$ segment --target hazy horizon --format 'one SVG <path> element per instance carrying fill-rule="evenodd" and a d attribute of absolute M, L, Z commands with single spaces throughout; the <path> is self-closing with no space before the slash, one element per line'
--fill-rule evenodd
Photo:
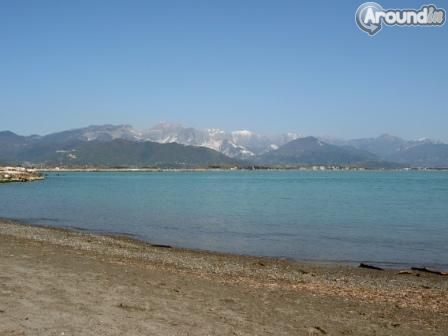
<path fill-rule="evenodd" d="M 217 129 L 229 133 L 239 131 L 249 131 L 258 135 L 267 136 L 273 136 L 283 134 L 292 133 L 296 134 L 300 137 L 310 137 L 325 138 L 333 140 L 353 140 L 365 138 L 377 138 L 383 136 L 392 136 L 404 139 L 409 141 L 416 140 L 429 139 L 435 141 L 446 142 L 441 139 L 425 136 L 417 138 L 408 138 L 395 134 L 384 132 L 372 135 L 367 135 L 360 137 L 352 137 L 336 136 L 324 134 L 306 134 L 293 130 L 288 130 L 277 132 L 259 132 L 252 129 L 245 129 L 241 128 L 231 129 L 225 129 L 213 126 L 204 128 L 195 127 L 190 125 L 185 125 L 179 122 L 161 121 L 147 127 L 137 127 L 128 123 L 120 124 L 113 124 L 109 123 L 85 125 L 80 127 L 75 127 L 57 130 L 53 132 L 45 133 L 31 133 L 23 134 L 10 129 L 0 129 L 0 132 L 5 131 L 10 131 L 21 136 L 31 136 L 35 135 L 40 136 L 44 136 L 56 133 L 92 127 L 111 126 L 129 126 L 139 131 L 146 131 L 152 128 L 160 126 L 162 124 L 176 125 L 185 128 L 193 128 L 193 129 L 205 131 L 209 129 Z"/>
<path fill-rule="evenodd" d="M 356 27 L 354 16 L 357 8 L 363 1 L 334 2 L 330 1 L 300 2 L 290 0 L 261 2 L 252 0 L 209 3 L 205 1 L 146 1 L 134 0 L 130 2 L 114 1 L 76 1 L 4 2 L 0 4 L 0 37 L 3 43 L 0 58 L 0 107 L 2 122 L 0 128 L 20 134 L 47 134 L 63 130 L 103 124 L 129 124 L 141 129 L 148 128 L 162 120 L 177 122 L 185 126 L 201 129 L 217 127 L 226 130 L 246 129 L 263 134 L 294 132 L 301 134 L 349 139 L 371 137 L 386 133 L 408 139 L 429 138 L 447 142 L 448 104 L 445 97 L 448 86 L 448 36 L 447 25 L 439 28 L 386 27 L 372 38 Z M 419 8 L 423 3 L 419 1 L 389 1 L 380 3 L 387 8 Z M 447 1 L 432 1 L 437 7 L 447 8 Z"/>

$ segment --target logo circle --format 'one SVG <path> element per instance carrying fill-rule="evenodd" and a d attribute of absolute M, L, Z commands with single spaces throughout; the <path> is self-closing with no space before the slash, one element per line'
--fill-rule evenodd
<path fill-rule="evenodd" d="M 376 34 L 381 28 L 381 21 L 367 22 L 366 17 L 369 19 L 375 18 L 377 12 L 383 11 L 383 8 L 378 3 L 372 2 L 366 2 L 359 6 L 356 12 L 355 16 L 356 22 L 359 28 L 370 35 Z"/>

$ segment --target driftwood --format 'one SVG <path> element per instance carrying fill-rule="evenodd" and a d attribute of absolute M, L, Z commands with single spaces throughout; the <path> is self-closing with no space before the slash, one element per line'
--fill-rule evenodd
<path fill-rule="evenodd" d="M 362 262 L 359 266 L 360 268 L 364 268 L 376 270 L 381 270 L 381 271 L 385 269 L 379 267 L 363 263 Z"/>
<path fill-rule="evenodd" d="M 425 267 L 412 267 L 411 269 L 415 271 L 417 271 L 429 273 L 438 275 L 447 276 L 448 276 L 448 272 L 444 272 L 436 270 L 432 270 Z"/>
<path fill-rule="evenodd" d="M 170 249 L 173 247 L 169 245 L 159 244 L 151 244 L 152 247 L 162 248 L 166 248 Z"/>

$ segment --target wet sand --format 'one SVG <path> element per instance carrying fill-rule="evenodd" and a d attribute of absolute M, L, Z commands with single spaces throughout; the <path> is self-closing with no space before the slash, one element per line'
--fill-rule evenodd
<path fill-rule="evenodd" d="M 125 237 L 116 237 L 25 225 L 2 221 L 0 225 L 0 335 L 434 335 L 448 335 L 448 277 L 415 271 L 398 274 L 399 270 L 379 271 L 339 265 L 322 265 L 265 258 L 250 257 L 155 246 Z"/>

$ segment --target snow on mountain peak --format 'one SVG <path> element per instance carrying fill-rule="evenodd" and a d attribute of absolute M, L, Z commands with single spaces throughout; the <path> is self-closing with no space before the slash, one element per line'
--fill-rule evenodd
<path fill-rule="evenodd" d="M 181 124 L 165 122 L 161 122 L 156 125 L 152 127 L 152 129 L 167 130 L 173 129 L 182 128 L 182 126 Z"/>
<path fill-rule="evenodd" d="M 256 134 L 248 130 L 237 130 L 232 132 L 231 132 L 233 136 L 250 137 L 255 135 Z"/>
<path fill-rule="evenodd" d="M 299 137 L 294 133 L 290 133 L 272 136 L 261 135 L 246 129 L 242 129 L 231 132 L 227 132 L 218 128 L 210 128 L 201 130 L 183 126 L 179 124 L 166 122 L 161 122 L 153 127 L 142 131 L 134 128 L 128 125 L 120 125 L 116 126 L 112 125 L 92 126 L 85 129 L 82 134 L 83 138 L 89 141 L 99 140 L 106 141 L 116 139 L 125 139 L 133 141 L 151 141 L 161 143 L 171 143 L 175 142 L 180 144 L 205 147 L 219 151 L 231 157 L 242 159 L 247 159 L 265 152 L 275 149 L 284 144 Z"/>
<path fill-rule="evenodd" d="M 286 136 L 290 139 L 292 140 L 290 141 L 298 139 L 300 136 L 296 133 L 289 132 L 285 134 L 287 135 Z"/>
<path fill-rule="evenodd" d="M 207 133 L 211 136 L 220 135 L 225 134 L 225 131 L 222 130 L 217 128 L 209 128 L 208 130 L 207 128 Z"/>

